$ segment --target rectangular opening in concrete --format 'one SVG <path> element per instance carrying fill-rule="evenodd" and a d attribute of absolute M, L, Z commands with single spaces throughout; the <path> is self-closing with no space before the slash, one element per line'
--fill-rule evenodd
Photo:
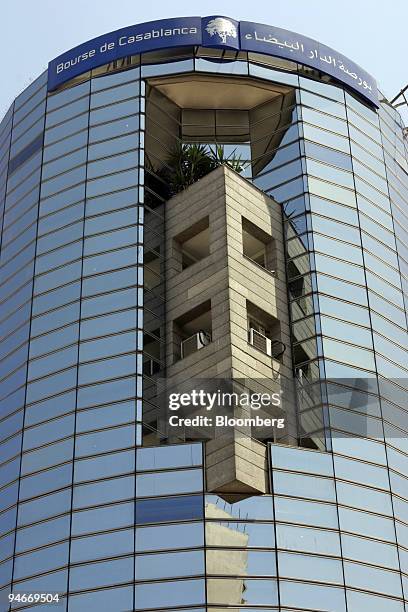
<path fill-rule="evenodd" d="M 273 238 L 246 218 L 242 217 L 242 233 L 243 255 L 258 265 L 275 274 L 276 264 L 276 253 L 275 242 Z"/>
<path fill-rule="evenodd" d="M 281 358 L 286 348 L 285 344 L 281 341 L 281 333 L 279 320 L 275 318 L 254 304 L 247 300 L 248 343 L 258 350 L 273 358 L 277 359 Z"/>
<path fill-rule="evenodd" d="M 200 350 L 211 343 L 212 337 L 211 301 L 208 300 L 184 314 L 173 322 L 174 356 L 174 360 L 183 359 Z"/>
<path fill-rule="evenodd" d="M 182 233 L 175 237 L 175 246 L 178 257 L 179 263 L 181 263 L 181 270 L 185 269 L 208 256 L 210 252 L 209 245 L 210 241 L 209 222 L 209 217 L 207 216 L 185 230 Z"/>

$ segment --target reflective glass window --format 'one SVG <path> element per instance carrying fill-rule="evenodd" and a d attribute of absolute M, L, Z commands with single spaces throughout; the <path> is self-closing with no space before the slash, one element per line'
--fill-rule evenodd
<path fill-rule="evenodd" d="M 71 542 L 71 561 L 74 563 L 81 562 L 108 557 L 133 553 L 133 530 L 119 530 L 114 532 L 73 539 Z"/>
<path fill-rule="evenodd" d="M 277 525 L 277 544 L 279 548 L 296 551 L 301 551 L 340 556 L 340 542 L 338 533 L 294 526 L 282 525 Z"/>
<path fill-rule="evenodd" d="M 288 495 L 316 499 L 323 501 L 335 501 L 335 493 L 333 481 L 329 479 L 319 478 L 312 476 L 301 475 L 275 471 L 273 478 L 274 493 L 279 494 Z"/>
<path fill-rule="evenodd" d="M 16 557 L 14 565 L 14 578 L 17 579 L 34 574 L 48 571 L 67 564 L 68 560 L 68 543 L 63 543 L 65 544 L 56 545 L 44 548 L 40 550 Z"/>
<path fill-rule="evenodd" d="M 173 472 L 169 471 L 154 474 L 141 474 L 136 477 L 136 496 L 142 496 L 166 495 L 173 493 L 180 493 L 200 491 L 203 487 L 202 474 L 202 470 L 184 470 Z"/>
<path fill-rule="evenodd" d="M 93 455 L 111 451 L 132 446 L 135 442 L 135 430 L 134 426 L 127 426 L 103 431 L 79 436 L 76 439 L 76 456 L 78 457 L 88 455 Z"/>
<path fill-rule="evenodd" d="M 74 467 L 74 482 L 78 483 L 81 482 L 92 481 L 101 478 L 107 478 L 122 474 L 129 473 L 134 471 L 134 451 L 122 451 L 103 456 L 96 456 L 89 459 L 85 459 L 76 461 Z"/>
<path fill-rule="evenodd" d="M 344 590 L 341 588 L 309 584 L 305 584 L 300 582 L 288 582 L 282 581 L 280 585 L 281 603 L 291 608 L 299 609 L 304 606 L 311 609 L 317 609 L 321 606 L 323 602 L 330 602 L 330 608 L 331 612 L 345 612 L 346 610 Z"/>
<path fill-rule="evenodd" d="M 395 542 L 395 531 L 393 522 L 391 518 L 382 517 L 372 514 L 342 507 L 339 507 L 339 517 L 340 527 L 342 531 L 347 531 L 361 535 L 387 540 L 391 542 Z"/>
<path fill-rule="evenodd" d="M 388 515 L 392 515 L 391 502 L 389 494 L 366 487 L 341 482 L 337 482 L 337 486 L 338 502 L 342 504 Z"/>
<path fill-rule="evenodd" d="M 111 505 L 90 510 L 84 510 L 72 513 L 72 535 L 77 535 L 101 531 L 110 530 L 133 525 L 134 521 L 134 503 L 123 503 L 121 504 Z"/>
<path fill-rule="evenodd" d="M 240 586 L 239 599 L 241 604 L 252 605 L 278 605 L 278 599 L 277 584 L 275 580 L 267 579 L 259 579 L 257 580 L 245 579 Z M 236 580 L 211 578 L 207 580 L 207 600 L 209 604 L 228 605 L 233 606 L 236 599 L 235 589 L 237 584 Z"/>
<path fill-rule="evenodd" d="M 77 567 L 73 566 L 70 569 L 70 589 L 75 590 L 105 586 L 105 585 L 122 583 L 131 581 L 133 578 L 133 557 L 128 557 L 94 564 L 89 563 L 85 566 L 81 566 Z"/>
<path fill-rule="evenodd" d="M 183 445 L 176 445 L 168 447 L 141 448 L 137 450 L 137 471 L 152 470 L 167 468 L 187 467 L 190 466 L 201 465 L 202 461 L 202 449 L 201 444 L 187 444 Z"/>
<path fill-rule="evenodd" d="M 135 574 L 136 580 L 149 580 L 172 577 L 192 576 L 204 574 L 204 555 L 203 551 L 185 551 L 187 552 L 165 553 L 142 555 L 135 556 Z"/>
<path fill-rule="evenodd" d="M 273 511 L 272 498 L 269 496 L 255 496 L 240 500 L 239 498 L 226 502 L 223 498 L 216 495 L 206 495 L 205 502 L 205 512 L 207 518 L 220 519 L 219 515 L 220 509 L 228 513 L 230 518 L 239 520 L 244 517 L 247 520 L 259 519 L 260 520 L 273 520 Z"/>
<path fill-rule="evenodd" d="M 151 527 L 141 527 L 136 529 L 136 552 L 195 547 L 204 545 L 204 532 L 202 523 L 185 523 L 183 524 L 177 524 L 163 525 Z"/>
<path fill-rule="evenodd" d="M 274 548 L 275 544 L 275 540 L 274 527 L 272 523 L 250 522 L 241 522 L 207 520 L 206 525 L 206 545 L 211 546 L 224 547 L 228 545 L 229 537 L 236 547 L 240 544 L 246 548 Z"/>
<path fill-rule="evenodd" d="M 135 586 L 135 610 L 141 610 L 151 607 L 158 607 L 201 604 L 205 603 L 205 580 L 183 580 L 185 581 L 163 582 L 139 584 Z"/>
<path fill-rule="evenodd" d="M 342 536 L 342 551 L 344 557 L 364 562 L 375 564 L 397 570 L 399 566 L 396 546 L 376 541 L 344 534 Z"/>
<path fill-rule="evenodd" d="M 77 595 L 70 595 L 69 600 L 69 612 L 81 612 L 85 609 L 91 612 L 98 612 L 105 607 L 109 609 L 114 609 L 119 607 L 124 610 L 130 610 L 133 606 L 133 588 L 129 586 L 127 587 L 119 588 L 101 589 Z"/>

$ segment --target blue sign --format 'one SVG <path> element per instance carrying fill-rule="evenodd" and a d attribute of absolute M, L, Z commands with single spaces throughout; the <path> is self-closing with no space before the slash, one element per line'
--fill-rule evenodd
<path fill-rule="evenodd" d="M 240 50 L 239 22 L 225 17 L 214 16 L 210 17 L 202 18 L 202 41 L 201 45 L 205 47 L 217 47 L 230 48 L 236 50 Z"/>
<path fill-rule="evenodd" d="M 249 22 L 238 22 L 227 17 L 211 16 L 205 18 L 195 17 L 182 17 L 163 20 L 127 27 L 95 38 L 61 55 L 48 64 L 48 90 L 52 91 L 65 82 L 92 69 L 124 57 L 154 50 L 188 46 L 199 46 L 231 49 L 264 54 L 283 58 L 309 66 L 327 74 L 347 85 L 378 107 L 378 94 L 375 80 L 355 63 L 328 47 L 314 40 L 280 28 Z"/>
<path fill-rule="evenodd" d="M 266 54 L 294 61 L 311 67 L 330 75 L 355 89 L 358 93 L 367 98 L 378 106 L 378 95 L 375 80 L 365 71 L 352 61 L 330 48 L 314 40 L 280 28 L 249 22 L 240 22 L 241 50 Z"/>
<path fill-rule="evenodd" d="M 98 37 L 80 45 L 51 61 L 48 67 L 48 89 L 52 90 L 68 80 L 89 70 L 127 56 L 154 50 L 175 47 L 201 45 L 202 38 L 200 17 L 168 19 L 132 26 Z"/>

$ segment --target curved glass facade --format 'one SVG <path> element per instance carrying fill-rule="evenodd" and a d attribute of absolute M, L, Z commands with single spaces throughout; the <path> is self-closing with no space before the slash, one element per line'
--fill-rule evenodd
<path fill-rule="evenodd" d="M 408 156 L 401 118 L 385 99 L 377 110 L 327 76 L 294 62 L 250 53 L 195 47 L 133 55 L 87 72 L 47 95 L 45 72 L 18 97 L 0 124 L 0 554 L 0 610 L 9 610 L 9 593 L 60 593 L 60 610 L 258 610 L 406 611 L 408 597 L 408 333 Z M 280 206 L 285 249 L 287 324 L 291 339 L 279 373 L 297 384 L 297 432 L 288 444 L 268 444 L 267 493 L 243 496 L 233 488 L 224 496 L 207 487 L 204 442 L 163 443 L 154 406 L 154 388 L 168 370 L 166 272 L 171 266 L 166 241 L 166 204 L 171 195 L 162 171 L 176 141 L 186 144 L 222 145 L 245 159 L 243 177 Z M 29 601 L 14 602 L 11 609 L 33 607 Z M 193 324 L 178 315 L 177 326 Z"/>

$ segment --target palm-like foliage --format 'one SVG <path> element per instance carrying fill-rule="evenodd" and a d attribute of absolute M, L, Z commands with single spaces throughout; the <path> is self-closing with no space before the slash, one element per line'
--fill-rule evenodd
<path fill-rule="evenodd" d="M 208 154 L 205 146 L 200 144 L 186 144 L 178 143 L 167 160 L 166 164 L 168 169 L 167 171 L 170 189 L 173 194 L 180 192 L 210 172 L 216 167 L 215 163 Z"/>
<path fill-rule="evenodd" d="M 209 148 L 205 145 L 201 144 L 189 144 L 177 143 L 172 153 L 166 161 L 166 170 L 162 173 L 168 183 L 171 196 L 185 189 L 221 165 L 227 165 L 237 172 L 241 172 L 244 167 L 240 157 L 235 157 L 235 151 L 229 156 L 225 155 L 225 151 L 223 145 L 215 145 L 214 148 Z"/>
<path fill-rule="evenodd" d="M 216 145 L 210 148 L 210 155 L 214 162 L 216 167 L 222 165 L 226 165 L 240 174 L 242 172 L 245 166 L 241 159 L 241 156 L 236 156 L 236 148 L 232 153 L 228 155 L 225 154 L 225 149 L 223 145 Z"/>

